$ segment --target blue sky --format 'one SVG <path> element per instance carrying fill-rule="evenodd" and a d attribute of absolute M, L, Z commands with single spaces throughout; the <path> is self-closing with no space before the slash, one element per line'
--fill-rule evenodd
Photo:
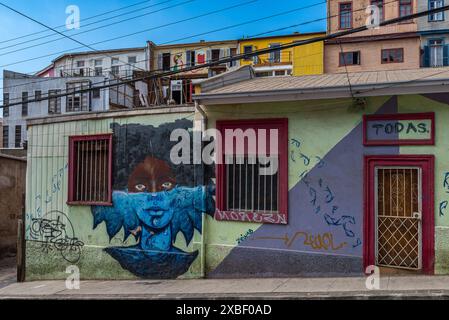
<path fill-rule="evenodd" d="M 211 0 L 152 0 L 133 7 L 82 22 L 80 30 L 71 30 L 67 35 L 85 31 L 100 26 L 160 9 L 167 8 L 158 12 L 112 26 L 73 37 L 84 43 L 89 44 L 174 22 L 238 4 L 254 1 L 243 6 L 193 20 L 145 32 L 118 40 L 92 46 L 97 49 L 144 46 L 148 39 L 159 44 L 255 19 L 314 4 L 321 4 L 313 7 L 270 19 L 184 40 L 179 42 L 191 42 L 201 40 L 211 40 L 232 39 L 249 36 L 315 19 L 326 18 L 326 8 L 323 0 L 229 0 L 225 1 Z M 0 66 L 36 57 L 53 54 L 45 58 L 7 66 L 3 69 L 29 73 L 37 71 L 49 64 L 53 58 L 59 55 L 54 53 L 81 46 L 67 38 L 51 43 L 23 50 L 23 48 L 61 37 L 50 32 L 7 42 L 5 41 L 45 29 L 43 27 L 5 8 L 0 6 Z M 141 2 L 143 0 L 104 0 L 100 1 L 84 0 L 0 0 L 2 2 L 52 27 L 64 25 L 67 17 L 66 8 L 70 5 L 77 5 L 80 9 L 81 20 L 106 12 Z M 271 34 L 282 34 L 296 31 L 303 32 L 325 31 L 326 23 L 324 19 L 317 22 Z M 108 18 L 103 22 L 84 27 L 82 25 Z M 134 10 L 138 11 L 121 17 L 111 18 L 116 15 L 126 13 Z M 32 41 L 33 39 L 48 35 L 48 38 Z M 28 42 L 17 46 L 6 48 L 20 42 Z M 153 7 L 145 9 L 144 8 L 153 5 Z M 60 27 L 59 31 L 66 30 Z M 11 51 L 17 52 L 5 54 Z"/>

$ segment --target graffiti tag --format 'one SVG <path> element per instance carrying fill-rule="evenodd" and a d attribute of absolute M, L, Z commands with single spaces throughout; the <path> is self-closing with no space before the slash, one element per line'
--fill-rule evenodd
<path fill-rule="evenodd" d="M 74 236 L 73 226 L 68 218 L 64 213 L 57 211 L 48 212 L 43 218 L 33 218 L 31 221 L 30 233 L 31 241 L 41 243 L 43 252 L 48 253 L 54 250 L 60 253 L 63 258 L 67 261 L 74 264 L 78 262 L 81 256 L 81 251 L 84 245 L 84 243 Z M 62 221 L 68 221 L 65 223 Z"/>
<path fill-rule="evenodd" d="M 248 239 L 254 232 L 252 229 L 249 229 L 245 234 L 241 234 L 239 238 L 237 239 L 236 240 L 237 244 L 239 244 Z"/>
<path fill-rule="evenodd" d="M 283 241 L 286 247 L 289 248 L 293 245 L 294 242 L 301 239 L 304 246 L 308 246 L 315 250 L 323 250 L 327 251 L 331 250 L 333 251 L 337 251 L 347 246 L 347 242 L 343 242 L 337 245 L 334 243 L 334 239 L 332 233 L 327 233 L 314 235 L 307 232 L 299 231 L 290 237 L 287 233 L 282 237 L 258 237 L 253 240 L 279 240 Z"/>

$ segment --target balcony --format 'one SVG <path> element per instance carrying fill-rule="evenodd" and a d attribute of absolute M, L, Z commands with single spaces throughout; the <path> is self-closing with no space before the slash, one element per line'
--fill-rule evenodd
<path fill-rule="evenodd" d="M 268 54 L 263 54 L 252 58 L 254 67 L 266 67 L 273 66 L 292 65 L 293 63 L 293 57 L 292 52 L 286 52 L 281 51 L 277 52 L 273 52 Z"/>
<path fill-rule="evenodd" d="M 100 77 L 119 78 L 123 78 L 132 77 L 137 68 L 131 66 L 125 65 L 121 65 L 117 66 L 113 66 L 110 68 L 104 68 L 100 67 L 90 68 L 85 67 L 83 68 L 65 69 L 61 69 L 59 73 L 55 76 L 64 77 Z"/>

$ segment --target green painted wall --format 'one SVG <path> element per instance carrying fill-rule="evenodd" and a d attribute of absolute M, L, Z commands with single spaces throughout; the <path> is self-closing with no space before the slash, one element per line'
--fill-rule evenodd
<path fill-rule="evenodd" d="M 109 241 L 104 224 L 93 230 L 93 219 L 89 207 L 70 207 L 66 205 L 67 185 L 67 168 L 68 136 L 75 135 L 111 132 L 110 125 L 114 122 L 121 124 L 133 123 L 148 124 L 155 126 L 185 117 L 193 120 L 193 114 L 164 114 L 102 120 L 92 120 L 33 126 L 29 128 L 29 138 L 26 209 L 27 217 L 26 225 L 29 230 L 32 217 L 42 217 L 46 213 L 56 210 L 64 212 L 73 224 L 77 237 L 85 243 L 78 265 L 83 279 L 130 279 L 135 278 L 132 274 L 122 269 L 120 265 L 107 254 L 102 251 L 104 247 L 122 244 L 122 233 Z M 367 99 L 364 107 L 354 105 L 350 99 L 217 106 L 205 107 L 208 118 L 208 128 L 213 128 L 217 120 L 272 118 L 289 117 L 289 140 L 298 138 L 302 141 L 301 152 L 323 158 L 356 127 L 361 123 L 363 114 L 373 114 L 392 97 L 373 97 Z M 400 147 L 400 154 L 432 154 L 436 155 L 435 186 L 435 237 L 436 261 L 435 272 L 439 274 L 449 273 L 449 213 L 440 217 L 439 210 L 440 202 L 449 201 L 449 191 L 443 186 L 445 175 L 449 170 L 449 141 L 446 137 L 446 119 L 449 119 L 449 106 L 418 95 L 398 96 L 399 113 L 436 112 L 436 146 L 414 146 Z M 175 244 L 180 248 L 189 251 L 199 249 L 201 253 L 184 277 L 199 277 L 206 273 L 212 272 L 247 235 L 258 230 L 263 225 L 252 223 L 217 221 L 206 215 L 203 225 L 203 236 L 196 232 L 193 243 L 187 249 L 180 233 Z M 41 244 L 27 240 L 27 280 L 66 278 L 65 269 L 68 264 L 57 252 L 44 253 Z M 313 165 L 307 165 L 303 162 L 289 159 L 289 189 L 293 188 L 300 182 L 299 173 L 313 169 Z M 205 260 L 201 256 L 203 252 L 200 246 L 205 242 Z M 125 245 L 132 245 L 134 241 L 130 238 Z M 289 152 L 294 150 L 291 144 Z"/>
<path fill-rule="evenodd" d="M 66 205 L 68 188 L 68 137 L 74 135 L 84 135 L 104 133 L 111 133 L 111 124 L 145 124 L 157 126 L 184 118 L 193 120 L 194 115 L 189 113 L 181 114 L 155 114 L 123 118 L 114 118 L 99 120 L 88 120 L 33 126 L 29 127 L 28 162 L 26 200 L 26 280 L 51 279 L 63 279 L 67 278 L 66 267 L 73 264 L 66 261 L 57 250 L 45 248 L 42 243 L 34 241 L 30 236 L 30 230 L 33 218 L 41 218 L 55 211 L 63 212 L 69 219 L 73 227 L 76 237 L 84 243 L 79 261 L 75 264 L 80 268 L 81 279 L 132 279 L 136 277 L 121 267 L 117 261 L 102 250 L 109 246 L 132 245 L 136 243 L 132 236 L 123 244 L 123 230 L 110 241 L 108 237 L 104 222 L 93 231 L 93 217 L 89 206 L 70 206 Z M 194 239 L 188 249 L 180 233 L 175 244 L 181 249 L 192 251 L 201 248 L 201 237 L 200 233 L 195 233 Z M 201 259 L 197 259 L 185 277 L 198 276 L 201 272 Z M 62 223 L 68 224 L 67 220 Z"/>

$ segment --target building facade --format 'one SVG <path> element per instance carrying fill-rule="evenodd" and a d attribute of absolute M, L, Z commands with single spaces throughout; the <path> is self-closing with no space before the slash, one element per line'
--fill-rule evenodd
<path fill-rule="evenodd" d="M 167 45 L 157 45 L 150 41 L 147 44 L 147 55 L 149 58 L 149 71 L 159 73 L 170 71 L 174 71 L 207 63 L 235 55 L 238 53 L 238 45 L 237 41 L 232 40 L 230 41 L 202 41 L 194 43 Z M 233 67 L 238 66 L 238 61 L 229 63 L 182 73 L 173 76 L 160 83 L 155 83 L 149 87 L 158 89 L 152 91 L 150 99 L 153 102 L 167 102 L 171 104 L 179 104 L 192 103 L 192 80 L 197 79 L 202 79 L 222 73 Z"/>
<path fill-rule="evenodd" d="M 122 78 L 127 77 L 131 77 L 135 71 L 147 70 L 148 60 L 146 56 L 145 48 L 128 48 L 109 50 L 103 50 L 71 53 L 60 56 L 53 60 L 51 65 L 36 74 L 37 76 L 44 77 L 75 77 L 104 76 L 109 77 L 113 76 Z"/>
<path fill-rule="evenodd" d="M 417 19 L 397 24 L 376 28 L 339 38 L 326 41 L 325 48 L 325 73 L 334 73 L 385 70 L 412 69 L 420 68 L 421 64 L 420 38 L 418 32 L 418 21 Z M 328 0 L 328 33 L 331 34 L 367 25 L 367 17 L 366 8 L 371 5 L 375 5 L 378 9 L 379 21 L 388 20 L 416 13 L 418 9 L 418 0 L 409 0 L 389 1 L 381 0 L 377 1 L 365 0 L 360 1 Z"/>
<path fill-rule="evenodd" d="M 439 13 L 419 18 L 418 21 L 418 30 L 421 37 L 421 41 L 422 59 L 421 63 L 423 67 L 434 67 L 449 66 L 449 18 L 447 12 Z M 418 11 L 422 11 L 442 7 L 448 2 L 443 0 L 418 0 Z"/>
<path fill-rule="evenodd" d="M 448 68 L 350 73 L 356 95 L 347 87 L 347 74 L 333 74 L 302 77 L 256 77 L 250 66 L 203 81 L 200 94 L 195 95 L 196 107 L 188 106 L 65 116 L 29 120 L 30 147 L 28 162 L 26 213 L 27 279 L 66 279 L 66 266 L 78 265 L 82 279 L 188 278 L 330 276 L 362 275 L 368 266 L 374 265 L 397 272 L 414 272 L 418 274 L 449 274 L 447 247 L 449 239 L 447 158 L 449 149 L 444 122 L 448 115 L 449 98 L 447 92 Z M 235 149 L 218 136 L 227 137 L 227 130 L 243 132 L 244 143 Z M 206 159 L 215 154 L 213 163 L 194 160 L 202 136 Z M 211 153 L 204 135 L 217 138 L 216 153 Z M 49 221 L 63 233 L 46 234 L 45 223 Z M 55 250 L 41 250 L 46 245 L 53 246 Z M 65 240 L 66 246 L 54 246 Z M 259 153 L 265 141 L 265 152 Z"/>
<path fill-rule="evenodd" d="M 66 96 L 58 96 L 69 92 L 117 82 L 104 76 L 80 77 L 62 77 L 42 78 L 4 70 L 3 75 L 3 132 L 2 148 L 24 148 L 27 140 L 26 120 L 30 118 L 91 111 L 97 112 L 117 108 L 133 108 L 135 102 L 134 97 L 134 88 L 128 85 L 122 85 L 106 89 L 89 91 Z M 54 95 L 55 98 L 46 99 Z"/>
<path fill-rule="evenodd" d="M 18 219 L 24 220 L 24 208 L 26 168 L 26 159 L 1 153 L 0 154 L 0 240 L 0 257 L 7 255 L 13 255 L 17 252 L 16 248 L 18 233 Z"/>
<path fill-rule="evenodd" d="M 255 71 L 257 76 L 285 76 L 289 75 L 298 76 L 318 74 L 323 74 L 324 46 L 324 42 L 315 43 L 284 50 L 277 51 L 267 54 L 246 58 L 240 61 L 240 65 L 253 65 Z M 239 39 L 239 45 L 240 53 L 243 54 L 267 48 L 274 48 L 297 41 L 306 40 L 315 37 L 324 36 L 324 33 L 311 33 L 307 34 L 293 33 L 295 34 L 277 36 L 243 39 Z"/>

